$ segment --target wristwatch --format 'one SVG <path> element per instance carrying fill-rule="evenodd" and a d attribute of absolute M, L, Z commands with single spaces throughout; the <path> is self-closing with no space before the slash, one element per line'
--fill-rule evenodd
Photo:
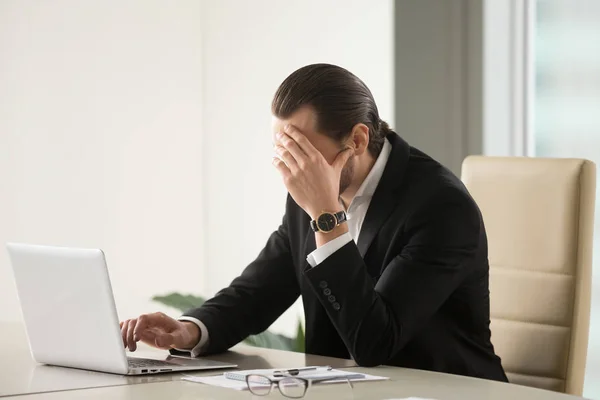
<path fill-rule="evenodd" d="M 346 212 L 342 210 L 336 213 L 324 212 L 318 216 L 316 220 L 312 220 L 309 224 L 314 232 L 320 232 L 327 233 L 333 231 L 335 227 L 348 220 L 347 219 Z"/>

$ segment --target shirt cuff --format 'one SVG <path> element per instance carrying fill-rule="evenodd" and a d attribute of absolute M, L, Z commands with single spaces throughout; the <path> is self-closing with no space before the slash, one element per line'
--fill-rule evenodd
<path fill-rule="evenodd" d="M 183 316 L 178 319 L 180 321 L 185 321 L 192 322 L 196 324 L 200 330 L 201 334 L 200 335 L 200 339 L 196 346 L 190 350 L 191 349 L 174 349 L 182 352 L 190 352 L 191 357 L 198 357 L 203 351 L 205 347 L 208 343 L 209 335 L 208 331 L 204 323 L 193 317 Z"/>
<path fill-rule="evenodd" d="M 329 242 L 313 251 L 307 256 L 307 260 L 310 266 L 313 267 L 317 266 L 338 250 L 353 240 L 349 232 L 347 232 Z"/>

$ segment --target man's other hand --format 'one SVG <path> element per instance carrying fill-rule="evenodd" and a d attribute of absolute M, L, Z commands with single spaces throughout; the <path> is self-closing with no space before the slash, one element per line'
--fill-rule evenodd
<path fill-rule="evenodd" d="M 137 342 L 141 341 L 153 347 L 164 349 L 178 348 L 179 349 L 191 349 L 196 346 L 200 339 L 200 330 L 197 325 L 191 322 L 176 320 L 160 312 L 142 315 L 138 318 L 126 320 L 120 323 L 121 330 L 124 347 L 131 351 L 135 351 L 137 347 Z"/>

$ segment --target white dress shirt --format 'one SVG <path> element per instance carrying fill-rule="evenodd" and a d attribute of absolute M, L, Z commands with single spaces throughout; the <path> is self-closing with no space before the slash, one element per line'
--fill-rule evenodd
<path fill-rule="evenodd" d="M 391 144 L 386 138 L 381 152 L 371 170 L 361 185 L 346 212 L 349 231 L 335 239 L 316 249 L 307 256 L 307 260 L 311 267 L 317 266 L 338 250 L 353 240 L 358 243 L 359 234 L 372 198 L 382 176 L 391 152 Z M 187 321 L 195 323 L 199 328 L 201 332 L 200 342 L 190 351 L 192 357 L 196 357 L 201 354 L 204 347 L 208 342 L 209 338 L 209 333 L 205 325 L 198 319 L 191 317 L 184 316 L 179 318 L 180 321 Z M 176 349 L 182 351 L 188 351 L 186 350 Z"/>

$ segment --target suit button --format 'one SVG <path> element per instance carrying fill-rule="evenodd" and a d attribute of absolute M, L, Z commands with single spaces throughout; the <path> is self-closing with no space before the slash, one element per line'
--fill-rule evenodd
<path fill-rule="evenodd" d="M 328 296 L 328 298 L 329 302 L 334 303 L 336 300 L 335 296 L 332 295 Z"/>
<path fill-rule="evenodd" d="M 340 304 L 336 302 L 335 301 L 332 305 L 332 307 L 335 309 L 333 310 L 339 311 L 341 308 Z"/>
<path fill-rule="evenodd" d="M 325 288 L 323 291 L 323 293 L 326 297 L 327 296 L 331 295 L 331 290 L 329 288 Z"/>
<path fill-rule="evenodd" d="M 321 282 L 319 284 L 320 288 L 324 289 L 328 287 L 328 285 L 326 281 L 320 281 Z"/>

